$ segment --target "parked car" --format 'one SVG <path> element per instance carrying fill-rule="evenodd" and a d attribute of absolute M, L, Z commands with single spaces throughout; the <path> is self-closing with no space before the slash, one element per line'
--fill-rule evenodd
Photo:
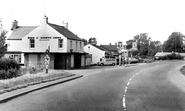
<path fill-rule="evenodd" d="M 131 63 L 138 63 L 140 61 L 138 59 L 134 58 L 130 58 L 129 61 Z"/>
<path fill-rule="evenodd" d="M 116 65 L 117 64 L 117 60 L 114 58 L 105 58 L 103 59 L 99 62 L 98 63 L 99 66 L 108 65 Z"/>
<path fill-rule="evenodd" d="M 150 63 L 154 61 L 154 59 L 152 58 L 147 58 L 143 59 L 143 62 L 146 63 Z"/>

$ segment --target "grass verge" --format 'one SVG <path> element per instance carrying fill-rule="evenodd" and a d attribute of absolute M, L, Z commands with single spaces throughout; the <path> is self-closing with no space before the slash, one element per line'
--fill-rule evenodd
<path fill-rule="evenodd" d="M 51 72 L 50 70 L 48 74 L 44 73 L 46 72 L 41 72 L 37 74 L 26 74 L 22 76 L 15 78 L 4 80 L 0 80 L 0 94 L 7 92 L 13 91 L 14 90 L 19 89 L 33 85 L 42 83 L 51 81 L 59 79 L 68 77 L 73 76 L 76 74 L 65 73 L 67 72 L 61 71 L 52 70 Z"/>

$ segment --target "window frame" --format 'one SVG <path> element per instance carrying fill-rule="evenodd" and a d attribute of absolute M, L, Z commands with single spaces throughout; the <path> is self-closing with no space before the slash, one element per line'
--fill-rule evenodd
<path fill-rule="evenodd" d="M 30 50 L 31 49 L 35 49 L 35 39 L 29 39 Z M 33 44 L 32 42 L 33 40 Z"/>
<path fill-rule="evenodd" d="M 63 49 L 64 45 L 64 40 L 62 39 L 58 39 L 58 47 L 59 49 Z M 63 45 L 62 46 L 62 47 L 59 46 Z M 61 41 L 62 41 L 62 42 L 61 43 Z"/>

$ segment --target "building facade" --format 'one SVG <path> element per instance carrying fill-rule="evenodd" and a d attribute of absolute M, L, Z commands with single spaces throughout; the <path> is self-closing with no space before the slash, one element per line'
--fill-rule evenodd
<path fill-rule="evenodd" d="M 12 27 L 12 31 L 10 35 L 7 39 L 6 41 L 8 45 L 8 50 L 5 56 L 8 57 L 12 58 L 16 60 L 21 64 L 27 67 L 31 66 L 34 67 L 44 67 L 45 65 L 44 58 L 46 55 L 46 50 L 49 50 L 50 62 L 49 68 L 54 69 L 68 69 L 85 67 L 85 58 L 86 54 L 84 51 L 84 43 L 79 37 L 63 26 L 58 25 L 49 23 L 48 21 L 48 17 L 45 16 L 43 19 L 43 23 L 38 26 L 18 26 L 18 22 L 15 20 L 13 23 Z"/>
<path fill-rule="evenodd" d="M 92 56 L 91 64 L 96 64 L 101 61 L 99 60 L 104 57 L 105 57 L 105 52 L 100 46 L 96 46 L 91 44 L 86 44 L 88 45 L 84 46 L 84 51 L 88 53 Z"/>

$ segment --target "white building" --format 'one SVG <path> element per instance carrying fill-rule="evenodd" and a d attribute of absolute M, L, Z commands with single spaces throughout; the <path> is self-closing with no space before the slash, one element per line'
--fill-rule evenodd
<path fill-rule="evenodd" d="M 85 60 L 84 43 L 78 36 L 74 34 L 66 28 L 65 27 L 49 23 L 48 21 L 48 17 L 44 16 L 43 23 L 38 26 L 18 26 L 18 22 L 15 20 L 13 23 L 12 27 L 12 31 L 10 35 L 7 39 L 7 43 L 9 44 L 7 53 L 4 56 L 13 58 L 23 65 L 26 66 L 44 66 L 44 62 L 45 52 L 48 48 L 50 52 L 50 68 L 55 69 L 63 69 L 80 68 L 85 66 Z"/>
<path fill-rule="evenodd" d="M 99 60 L 103 57 L 105 57 L 105 52 L 100 46 L 96 46 L 91 44 L 87 44 L 89 45 L 84 46 L 84 50 L 87 54 L 88 53 L 92 55 L 92 60 L 91 64 L 97 64 L 97 63 L 101 61 Z"/>

